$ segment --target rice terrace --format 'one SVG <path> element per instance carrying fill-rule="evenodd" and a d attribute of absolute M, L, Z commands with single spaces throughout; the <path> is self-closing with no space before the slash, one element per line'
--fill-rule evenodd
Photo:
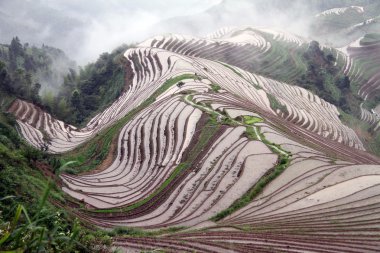
<path fill-rule="evenodd" d="M 115 1 L 108 5 L 99 1 L 83 13 L 84 0 L 71 5 L 58 0 L 45 1 L 5 0 L 0 6 L 1 33 L 0 64 L 0 252 L 203 252 L 207 253 L 230 252 L 380 252 L 380 0 L 331 0 L 309 1 L 250 0 L 194 1 L 142 1 L 138 3 Z M 140 30 L 139 36 L 114 36 L 124 15 L 140 15 L 146 19 L 161 14 L 161 18 L 150 24 L 126 18 Z M 84 44 L 79 50 L 66 52 L 55 47 L 76 41 Z M 103 40 L 122 45 L 101 55 Z M 76 32 L 96 29 L 91 41 Z M 21 24 L 15 20 L 23 17 L 20 13 L 10 16 L 16 9 L 30 16 Z M 29 36 L 29 31 L 38 28 L 44 35 Z M 85 47 L 96 50 L 95 58 Z M 41 20 L 51 20 L 49 28 Z M 55 29 L 63 29 L 63 34 L 55 33 Z M 109 23 L 101 23 L 102 15 Z"/>

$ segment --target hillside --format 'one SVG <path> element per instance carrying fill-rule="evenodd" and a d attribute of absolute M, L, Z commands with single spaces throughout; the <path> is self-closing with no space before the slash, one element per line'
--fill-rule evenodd
<path fill-rule="evenodd" d="M 81 219 L 84 225 L 113 229 L 113 245 L 122 247 L 128 252 L 159 249 L 171 252 L 267 252 L 280 251 L 341 252 L 349 249 L 353 252 L 375 252 L 380 244 L 375 238 L 378 234 L 377 197 L 379 193 L 380 158 L 368 153 L 361 137 L 342 122 L 342 110 L 299 85 L 302 75 L 313 85 L 312 78 L 321 78 L 324 86 L 328 75 L 341 77 L 336 84 L 341 93 L 354 94 L 346 79 L 355 81 L 363 91 L 368 87 L 352 69 L 355 64 L 362 65 L 350 50 L 357 50 L 352 47 L 339 51 L 332 48 L 322 49 L 318 44 L 285 32 L 244 27 L 220 30 L 205 38 L 171 34 L 154 37 L 126 50 L 124 54 L 124 90 L 115 101 L 88 121 L 84 127 L 76 127 L 56 118 L 37 105 L 21 99 L 15 99 L 7 110 L 16 118 L 19 131 L 25 140 L 37 149 L 42 149 L 50 160 L 51 171 L 68 161 L 77 161 L 65 169 L 56 182 L 62 191 L 62 197 L 54 200 L 55 204 Z M 377 35 L 368 35 L 362 41 L 362 47 L 376 45 Z M 327 71 L 323 77 L 313 73 L 310 65 Z M 326 88 L 326 92 L 331 95 L 333 91 Z M 375 72 L 362 72 L 373 76 Z"/>
<path fill-rule="evenodd" d="M 0 252 L 87 252 L 91 253 L 132 252 L 246 253 L 251 252 L 376 253 L 380 248 L 380 29 L 379 23 L 380 3 L 376 0 L 224 0 L 201 13 L 161 20 L 153 28 L 154 36 L 131 23 L 132 11 L 126 20 L 116 18 L 125 14 L 117 1 L 104 11 L 98 9 L 99 3 L 82 5 L 80 1 L 67 4 L 37 2 L 7 1 L 0 3 L 4 10 L 17 10 L 17 16 L 0 10 L 0 35 L 20 31 L 20 35 L 41 31 L 31 40 L 45 37 L 48 42 L 74 41 L 70 52 L 79 52 L 90 39 L 85 37 L 119 21 L 121 27 L 147 39 L 131 44 L 123 44 L 111 51 L 100 54 L 96 61 L 78 67 L 62 50 L 45 45 L 40 46 L 24 43 L 15 35 L 9 44 L 0 45 Z M 90 46 L 98 47 L 123 35 L 116 34 Z M 37 28 L 50 20 L 52 32 L 42 31 Z M 30 10 L 31 17 L 24 22 L 18 19 Z M 155 20 L 143 10 L 138 17 Z M 85 27 L 101 28 L 85 32 Z M 100 13 L 93 19 L 87 13 Z M 116 16 L 107 16 L 110 9 Z M 106 24 L 99 21 L 107 17 Z M 82 33 L 73 39 L 69 36 Z"/>
<path fill-rule="evenodd" d="M 375 0 L 294 0 L 290 1 L 272 0 L 223 0 L 218 4 L 203 12 L 194 15 L 173 17 L 167 20 L 162 21 L 155 25 L 155 31 L 162 33 L 184 33 L 193 34 L 199 36 L 203 36 L 213 30 L 216 30 L 223 26 L 242 26 L 250 24 L 260 27 L 280 28 L 295 32 L 306 37 L 310 35 L 319 41 L 324 42 L 320 32 L 334 27 L 347 25 L 340 18 L 335 16 L 329 20 L 326 16 L 325 27 L 319 26 L 317 29 L 315 26 L 324 21 L 325 16 L 319 16 L 324 19 L 314 18 L 319 14 L 325 11 L 338 8 L 345 8 L 351 6 L 358 6 L 366 8 L 364 17 L 368 19 L 378 16 L 379 10 L 379 3 Z M 347 36 L 347 32 L 340 37 L 336 35 L 336 39 Z M 351 17 L 348 17 L 348 23 L 352 22 Z M 362 22 L 367 19 L 361 19 Z M 334 32 L 329 35 L 333 36 Z M 332 39 L 330 42 L 336 41 Z"/>

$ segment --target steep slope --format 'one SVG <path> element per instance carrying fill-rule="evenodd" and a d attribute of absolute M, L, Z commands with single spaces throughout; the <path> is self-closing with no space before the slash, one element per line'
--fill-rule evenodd
<path fill-rule="evenodd" d="M 204 38 L 171 34 L 155 37 L 147 40 L 139 45 L 165 49 L 177 53 L 219 61 L 230 65 L 237 66 L 249 72 L 253 72 L 274 79 L 306 88 L 345 111 L 359 115 L 359 102 L 351 86 L 343 72 L 346 59 L 344 55 L 340 56 L 340 52 L 333 48 L 322 47 L 315 41 L 309 42 L 301 37 L 287 32 L 274 29 L 259 28 L 249 27 L 229 27 L 221 29 Z M 351 104 L 345 103 L 346 99 L 352 100 Z"/>
<path fill-rule="evenodd" d="M 352 130 L 344 126 L 338 118 L 339 114 L 335 106 L 327 103 L 304 89 L 292 86 L 259 76 L 253 75 L 234 67 L 228 66 L 199 58 L 195 59 L 158 49 L 148 48 L 140 48 L 132 50 L 128 50 L 125 56 L 131 60 L 134 73 L 133 79 L 129 89 L 114 103 L 106 110 L 93 118 L 85 128 L 81 129 L 66 125 L 62 122 L 58 121 L 43 113 L 36 106 L 17 100 L 13 104 L 9 110 L 17 116 L 27 139 L 37 148 L 47 144 L 51 152 L 62 152 L 73 149 L 90 138 L 103 129 L 120 119 L 150 96 L 168 78 L 187 73 L 195 73 L 205 77 L 221 86 L 222 88 L 244 100 L 248 101 L 264 111 L 271 112 L 270 103 L 266 94 L 270 94 L 272 98 L 272 106 L 276 114 L 309 130 L 318 134 L 359 149 L 363 149 L 363 145 Z M 249 89 L 250 93 L 242 92 Z M 295 96 L 299 101 L 295 100 Z M 325 119 L 329 119 L 326 123 Z"/>
<path fill-rule="evenodd" d="M 297 46 L 306 45 L 306 41 L 302 38 L 287 32 L 262 28 L 248 27 L 227 27 L 210 34 L 205 38 L 201 38 L 171 34 L 151 38 L 139 45 L 144 46 L 160 48 L 181 54 L 224 62 L 251 72 L 255 72 L 274 77 L 281 77 L 285 81 L 292 81 L 299 76 L 301 71 L 306 68 L 300 61 L 296 52 Z M 291 64 L 284 66 L 287 61 Z M 278 67 L 283 66 L 283 68 Z"/>
<path fill-rule="evenodd" d="M 130 75 L 126 82 L 127 90 L 103 112 L 92 118 L 86 127 L 79 129 L 56 120 L 37 106 L 17 99 L 8 110 L 15 116 L 25 139 L 37 148 L 43 147 L 52 153 L 80 153 L 87 149 L 89 153 L 98 148 L 91 140 L 108 138 L 110 131 L 116 133 L 111 161 L 101 169 L 78 175 L 61 174 L 62 190 L 67 193 L 65 205 L 86 223 L 109 228 L 124 226 L 156 230 L 168 227 L 186 227 L 192 230 L 203 229 L 187 233 L 168 234 L 158 237 L 115 237 L 115 244 L 130 250 L 145 250 L 161 248 L 168 251 L 233 252 L 314 251 L 339 252 L 349 250 L 353 252 L 375 252 L 380 243 L 375 237 L 379 234 L 376 198 L 380 193 L 380 159 L 366 152 L 362 143 L 354 131 L 340 121 L 338 108 L 305 89 L 250 72 L 229 63 L 224 51 L 241 50 L 242 63 L 249 48 L 256 48 L 251 60 L 269 51 L 276 39 L 297 47 L 304 44 L 300 38 L 283 33 L 245 28 L 244 32 L 232 29 L 217 32 L 206 39 L 176 35 L 160 36 L 147 40 L 135 48 L 127 49 L 125 56 Z M 351 233 L 360 235 L 358 240 L 350 240 Z M 273 58 L 268 58 L 268 65 L 277 63 Z M 99 147 L 110 153 L 111 147 Z M 311 218 L 305 221 L 304 214 L 309 214 Z M 327 239 L 327 234 L 335 240 Z"/>
<path fill-rule="evenodd" d="M 358 39 L 368 33 L 376 32 L 380 30 L 379 17 L 380 4 L 377 2 L 372 2 L 364 3 L 364 2 L 360 5 L 346 5 L 339 8 L 333 8 L 317 14 L 314 18 L 311 25 L 311 35 L 324 43 L 337 47 L 342 47 Z"/>
<path fill-rule="evenodd" d="M 364 100 L 364 106 L 361 104 L 361 119 L 373 126 L 375 131 L 378 129 L 378 125 L 380 118 L 378 114 L 374 110 L 380 102 L 379 98 L 380 96 L 380 69 L 379 64 L 380 42 L 379 38 L 377 34 L 367 34 L 345 47 L 341 49 L 346 63 L 344 69 L 344 73 L 349 76 L 350 76 L 351 80 L 357 84 L 357 92 Z"/>

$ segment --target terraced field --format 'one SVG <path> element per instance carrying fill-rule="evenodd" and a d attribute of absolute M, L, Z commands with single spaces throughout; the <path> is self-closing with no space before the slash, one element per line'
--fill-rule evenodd
<path fill-rule="evenodd" d="M 317 17 L 321 16 L 336 15 L 340 15 L 349 11 L 357 12 L 358 13 L 362 13 L 364 12 L 364 8 L 361 6 L 351 6 L 349 7 L 335 8 L 324 11 L 316 15 Z"/>
<path fill-rule="evenodd" d="M 275 77 L 281 77 L 281 80 L 291 82 L 295 80 L 306 67 L 300 59 L 301 56 L 297 54 L 297 49 L 301 47 L 307 48 L 306 40 L 296 35 L 283 31 L 262 28 L 248 27 L 227 27 L 210 34 L 205 38 L 201 38 L 172 34 L 168 34 L 164 36 L 157 36 L 140 43 L 139 46 L 160 48 L 177 53 L 193 57 L 198 57 L 222 62 L 239 67 L 247 71 L 252 72 L 260 73 L 266 76 Z"/>
<path fill-rule="evenodd" d="M 142 250 L 163 250 L 170 252 L 374 252 L 380 247 L 379 234 L 378 196 L 380 192 L 380 159 L 366 152 L 356 133 L 341 122 L 337 108 L 305 89 L 249 72 L 249 60 L 269 54 L 276 39 L 295 46 L 303 46 L 303 41 L 297 37 L 266 30 L 231 28 L 216 32 L 205 39 L 177 35 L 157 36 L 125 52 L 127 73 L 125 93 L 107 109 L 96 116 L 81 130 L 56 119 L 36 106 L 21 100 L 15 100 L 8 110 L 16 116 L 21 135 L 31 144 L 63 157 L 67 151 L 74 154 L 93 147 L 92 139 L 107 139 L 110 132 L 114 133 L 112 144 L 116 148 L 113 155 L 110 147 L 103 147 L 112 159 L 89 172 L 77 175 L 66 173 L 60 175 L 62 190 L 67 193 L 65 206 L 87 224 L 106 228 L 127 227 L 146 229 L 152 232 L 137 236 L 121 236 L 114 238 L 114 244 L 121 247 L 127 252 L 138 252 Z M 284 64 L 270 57 L 268 65 Z M 230 59 L 229 52 L 238 58 Z"/>
<path fill-rule="evenodd" d="M 380 93 L 380 58 L 379 54 L 380 50 L 380 38 L 374 34 L 369 34 L 364 37 L 360 38 L 343 49 L 346 54 L 346 65 L 344 69 L 344 73 L 350 76 L 351 80 L 356 83 L 361 84 L 358 88 L 358 94 L 365 100 L 370 100 L 379 95 Z M 373 125 L 379 123 L 380 117 L 372 112 L 361 107 L 362 114 L 361 119 Z"/>

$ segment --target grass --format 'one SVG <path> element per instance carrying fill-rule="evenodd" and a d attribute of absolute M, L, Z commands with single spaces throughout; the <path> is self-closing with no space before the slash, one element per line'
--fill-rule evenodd
<path fill-rule="evenodd" d="M 102 213 L 106 213 L 118 211 L 127 212 L 135 209 L 147 203 L 164 190 L 174 179 L 189 167 L 189 163 L 180 163 L 170 175 L 160 186 L 160 187 L 147 197 L 129 206 L 121 208 L 103 209 L 99 209 L 92 211 L 95 212 Z"/>
<path fill-rule="evenodd" d="M 141 111 L 150 105 L 155 102 L 156 98 L 181 80 L 193 78 L 196 77 L 192 74 L 185 74 L 168 80 L 155 91 L 150 97 L 137 107 L 133 109 L 124 117 L 108 128 L 103 130 L 94 137 L 91 140 L 72 151 L 58 157 L 61 161 L 61 165 L 69 161 L 77 161 L 76 166 L 71 166 L 64 171 L 71 174 L 77 174 L 94 169 L 98 165 L 106 158 L 109 152 L 112 142 L 115 141 L 121 129 Z"/>
<path fill-rule="evenodd" d="M 260 136 L 256 133 L 258 132 L 257 127 L 255 132 L 254 126 L 250 126 L 246 128 L 245 135 L 246 135 L 248 139 L 253 140 L 261 140 L 261 136 Z"/>
<path fill-rule="evenodd" d="M 243 123 L 249 125 L 254 125 L 255 123 L 259 123 L 264 121 L 261 118 L 253 116 L 244 115 L 243 118 Z"/>
<path fill-rule="evenodd" d="M 217 92 L 222 88 L 218 85 L 216 84 L 212 84 L 210 85 L 211 87 L 214 92 Z"/>
<path fill-rule="evenodd" d="M 202 129 L 197 143 L 194 148 L 190 152 L 187 161 L 179 164 L 165 181 L 152 193 L 147 197 L 131 205 L 125 207 L 119 208 L 102 209 L 94 210 L 89 211 L 91 212 L 104 213 L 108 213 L 117 211 L 126 212 L 131 211 L 146 204 L 151 201 L 154 197 L 158 195 L 166 189 L 170 184 L 172 182 L 189 168 L 191 163 L 203 150 L 212 137 L 216 134 L 220 127 L 213 125 L 215 124 L 210 119 Z"/>
<path fill-rule="evenodd" d="M 288 111 L 285 105 L 282 105 L 276 98 L 276 97 L 271 94 L 267 93 L 267 96 L 269 100 L 271 108 L 275 111 L 279 110 L 284 113 L 288 114 Z"/>
<path fill-rule="evenodd" d="M 11 115 L 0 112 L 0 211 L 0 252 L 101 252 L 109 252 L 107 248 L 111 242 L 110 237 L 101 231 L 91 231 L 80 227 L 73 217 L 64 210 L 59 209 L 52 205 L 49 200 L 64 203 L 63 193 L 58 187 L 47 179 L 35 165 L 37 161 L 47 163 L 48 156 L 28 145 L 21 139 L 14 128 L 16 123 Z M 88 238 L 93 236 L 93 240 Z"/>
<path fill-rule="evenodd" d="M 181 227 L 171 227 L 152 231 L 144 230 L 139 228 L 129 227 L 117 227 L 112 230 L 111 234 L 118 235 L 118 236 L 137 237 L 159 236 L 164 234 L 173 233 L 189 228 L 184 226 L 179 226 Z"/>
<path fill-rule="evenodd" d="M 241 73 L 235 70 L 234 68 L 227 64 L 220 62 L 219 63 L 233 71 L 233 72 L 239 76 L 244 79 L 244 78 Z"/>

